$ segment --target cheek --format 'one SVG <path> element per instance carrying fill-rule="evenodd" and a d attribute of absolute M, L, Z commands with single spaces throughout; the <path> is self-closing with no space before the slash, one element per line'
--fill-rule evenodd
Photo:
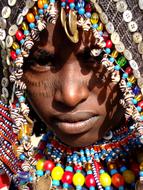
<path fill-rule="evenodd" d="M 50 78 L 49 75 L 47 80 L 45 76 L 46 75 L 41 74 L 40 73 L 38 77 L 38 74 L 31 74 L 30 72 L 26 72 L 25 74 L 24 72 L 23 80 L 25 83 L 27 87 L 27 95 L 30 102 L 32 106 L 38 114 L 38 115 L 43 116 L 46 114 L 50 113 L 52 108 L 52 103 L 54 95 L 54 81 L 51 76 Z"/>

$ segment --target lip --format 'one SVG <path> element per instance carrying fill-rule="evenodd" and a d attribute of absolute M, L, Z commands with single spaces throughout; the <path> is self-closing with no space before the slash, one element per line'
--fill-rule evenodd
<path fill-rule="evenodd" d="M 52 122 L 55 127 L 55 131 L 58 130 L 62 131 L 63 132 L 66 134 L 78 134 L 83 133 L 91 129 L 97 121 L 98 120 L 100 116 L 99 115 L 95 115 L 95 113 L 86 112 L 78 112 L 80 113 L 68 114 L 60 115 L 54 119 L 53 118 L 53 122 Z"/>

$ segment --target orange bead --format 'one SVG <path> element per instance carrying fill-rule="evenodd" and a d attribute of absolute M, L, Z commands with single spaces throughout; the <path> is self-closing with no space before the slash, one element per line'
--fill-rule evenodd
<path fill-rule="evenodd" d="M 38 8 L 42 9 L 44 5 L 42 0 L 38 0 Z"/>
<path fill-rule="evenodd" d="M 27 20 L 29 23 L 33 23 L 35 20 L 35 18 L 33 14 L 32 13 L 28 13 L 27 16 Z"/>

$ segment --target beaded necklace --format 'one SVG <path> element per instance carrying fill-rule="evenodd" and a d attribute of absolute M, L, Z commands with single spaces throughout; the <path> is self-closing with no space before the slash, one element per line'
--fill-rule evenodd
<path fill-rule="evenodd" d="M 135 181 L 142 177 L 143 169 L 143 161 L 140 162 L 140 167 L 141 171 L 139 173 L 139 164 L 136 160 L 136 157 L 129 159 L 130 155 L 132 155 L 134 150 L 138 149 L 142 146 L 139 139 L 134 132 L 132 125 L 129 130 L 127 127 L 122 127 L 121 129 L 114 132 L 110 132 L 110 134 L 95 144 L 87 147 L 76 148 L 72 148 L 67 146 L 62 143 L 56 138 L 52 132 L 48 132 L 41 140 L 35 154 L 35 162 L 33 165 L 32 173 L 25 173 L 30 176 L 24 179 L 24 173 L 21 173 L 20 184 L 23 184 L 22 187 L 29 182 L 34 183 L 34 189 L 42 188 L 39 190 L 54 189 L 75 189 L 79 190 L 86 189 L 94 190 L 98 189 L 101 190 L 105 189 L 106 190 L 117 189 L 121 190 L 126 189 L 135 189 Z M 25 165 L 25 172 L 27 169 Z"/>

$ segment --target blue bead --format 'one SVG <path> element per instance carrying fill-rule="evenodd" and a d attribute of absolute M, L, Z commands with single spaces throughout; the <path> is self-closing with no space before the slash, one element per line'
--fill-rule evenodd
<path fill-rule="evenodd" d="M 140 106 L 137 106 L 137 109 L 140 113 L 142 109 Z"/>
<path fill-rule="evenodd" d="M 55 0 L 50 0 L 50 3 L 55 3 Z"/>
<path fill-rule="evenodd" d="M 28 30 L 24 30 L 24 35 L 29 35 L 29 31 Z"/>
<path fill-rule="evenodd" d="M 143 115 L 141 116 L 140 117 L 141 121 L 143 121 Z"/>
<path fill-rule="evenodd" d="M 76 186 L 76 190 L 82 190 L 82 186 L 78 186 L 80 185 Z"/>
<path fill-rule="evenodd" d="M 95 188 L 96 187 L 92 186 L 88 189 L 91 190 L 95 190 Z"/>
<path fill-rule="evenodd" d="M 127 73 L 123 73 L 122 77 L 125 79 L 128 78 L 128 74 Z"/>
<path fill-rule="evenodd" d="M 140 90 L 138 86 L 135 86 L 133 90 L 133 92 L 136 96 L 137 95 L 140 93 Z"/>
<path fill-rule="evenodd" d="M 136 99 L 132 99 L 132 103 L 135 104 L 137 104 L 138 101 Z"/>
<path fill-rule="evenodd" d="M 124 190 L 124 188 L 125 187 L 121 186 L 120 185 L 119 190 Z"/>
<path fill-rule="evenodd" d="M 52 180 L 53 187 L 54 186 L 59 186 L 60 185 L 60 181 L 58 180 Z"/>
<path fill-rule="evenodd" d="M 61 7 L 65 7 L 66 6 L 66 2 L 62 2 L 61 5 Z"/>
<path fill-rule="evenodd" d="M 70 3 L 69 7 L 70 5 L 70 9 L 74 9 L 75 5 L 74 3 Z"/>
<path fill-rule="evenodd" d="M 44 174 L 45 173 L 41 170 L 37 170 L 36 172 L 37 176 L 43 176 Z"/>
<path fill-rule="evenodd" d="M 113 170 L 110 170 L 111 175 L 113 175 L 117 173 L 117 170 L 115 169 L 111 169 Z"/>
<path fill-rule="evenodd" d="M 35 23 L 30 23 L 29 26 L 31 29 L 35 28 Z"/>
<path fill-rule="evenodd" d="M 38 14 L 37 16 L 36 14 L 35 19 L 38 20 L 39 18 Z"/>
<path fill-rule="evenodd" d="M 110 54 L 111 52 L 110 48 L 106 48 L 105 51 L 107 54 Z"/>
<path fill-rule="evenodd" d="M 97 29 L 98 28 L 98 24 L 93 24 L 92 27 L 93 29 Z"/>
<path fill-rule="evenodd" d="M 91 13 L 90 12 L 86 12 L 86 16 L 87 18 L 91 18 Z"/>
<path fill-rule="evenodd" d="M 143 176 L 143 171 L 140 171 L 139 174 L 142 178 Z"/>
<path fill-rule="evenodd" d="M 85 9 L 84 8 L 80 8 L 79 7 L 78 12 L 80 15 L 84 15 L 85 11 Z"/>
<path fill-rule="evenodd" d="M 100 174 L 103 174 L 105 172 L 102 168 L 100 171 Z"/>
<path fill-rule="evenodd" d="M 25 97 L 24 96 L 20 96 L 19 101 L 20 102 L 24 102 L 25 101 Z"/>
<path fill-rule="evenodd" d="M 47 9 L 48 8 L 48 4 L 44 4 L 44 9 Z"/>
<path fill-rule="evenodd" d="M 69 186 L 68 183 L 64 183 L 63 185 L 63 189 L 64 188 L 68 189 Z"/>
<path fill-rule="evenodd" d="M 110 59 L 110 63 L 111 61 L 112 63 L 116 60 L 112 57 L 110 57 L 109 61 Z"/>
<path fill-rule="evenodd" d="M 120 70 L 120 66 L 119 65 L 115 65 L 114 69 L 118 71 Z"/>
<path fill-rule="evenodd" d="M 131 82 L 127 82 L 127 87 L 131 87 L 132 85 L 132 83 Z"/>
<path fill-rule="evenodd" d="M 25 158 L 26 158 L 24 154 L 21 154 L 20 157 L 21 160 L 25 160 Z"/>
<path fill-rule="evenodd" d="M 39 14 L 43 15 L 42 14 L 44 13 L 43 9 L 39 9 L 38 13 L 39 11 Z"/>
<path fill-rule="evenodd" d="M 68 171 L 69 171 L 73 172 L 73 168 L 70 166 L 66 166 L 65 170 Z"/>
<path fill-rule="evenodd" d="M 106 189 L 104 190 L 111 190 L 111 187 L 109 186 L 104 188 Z"/>
<path fill-rule="evenodd" d="M 20 49 L 16 49 L 16 53 L 17 55 L 21 54 L 21 50 Z"/>
<path fill-rule="evenodd" d="M 123 172 L 127 170 L 128 169 L 124 166 L 123 165 L 120 169 L 121 172 Z"/>
<path fill-rule="evenodd" d="M 33 177 L 31 175 L 29 178 L 30 183 L 31 182 L 33 181 Z"/>

